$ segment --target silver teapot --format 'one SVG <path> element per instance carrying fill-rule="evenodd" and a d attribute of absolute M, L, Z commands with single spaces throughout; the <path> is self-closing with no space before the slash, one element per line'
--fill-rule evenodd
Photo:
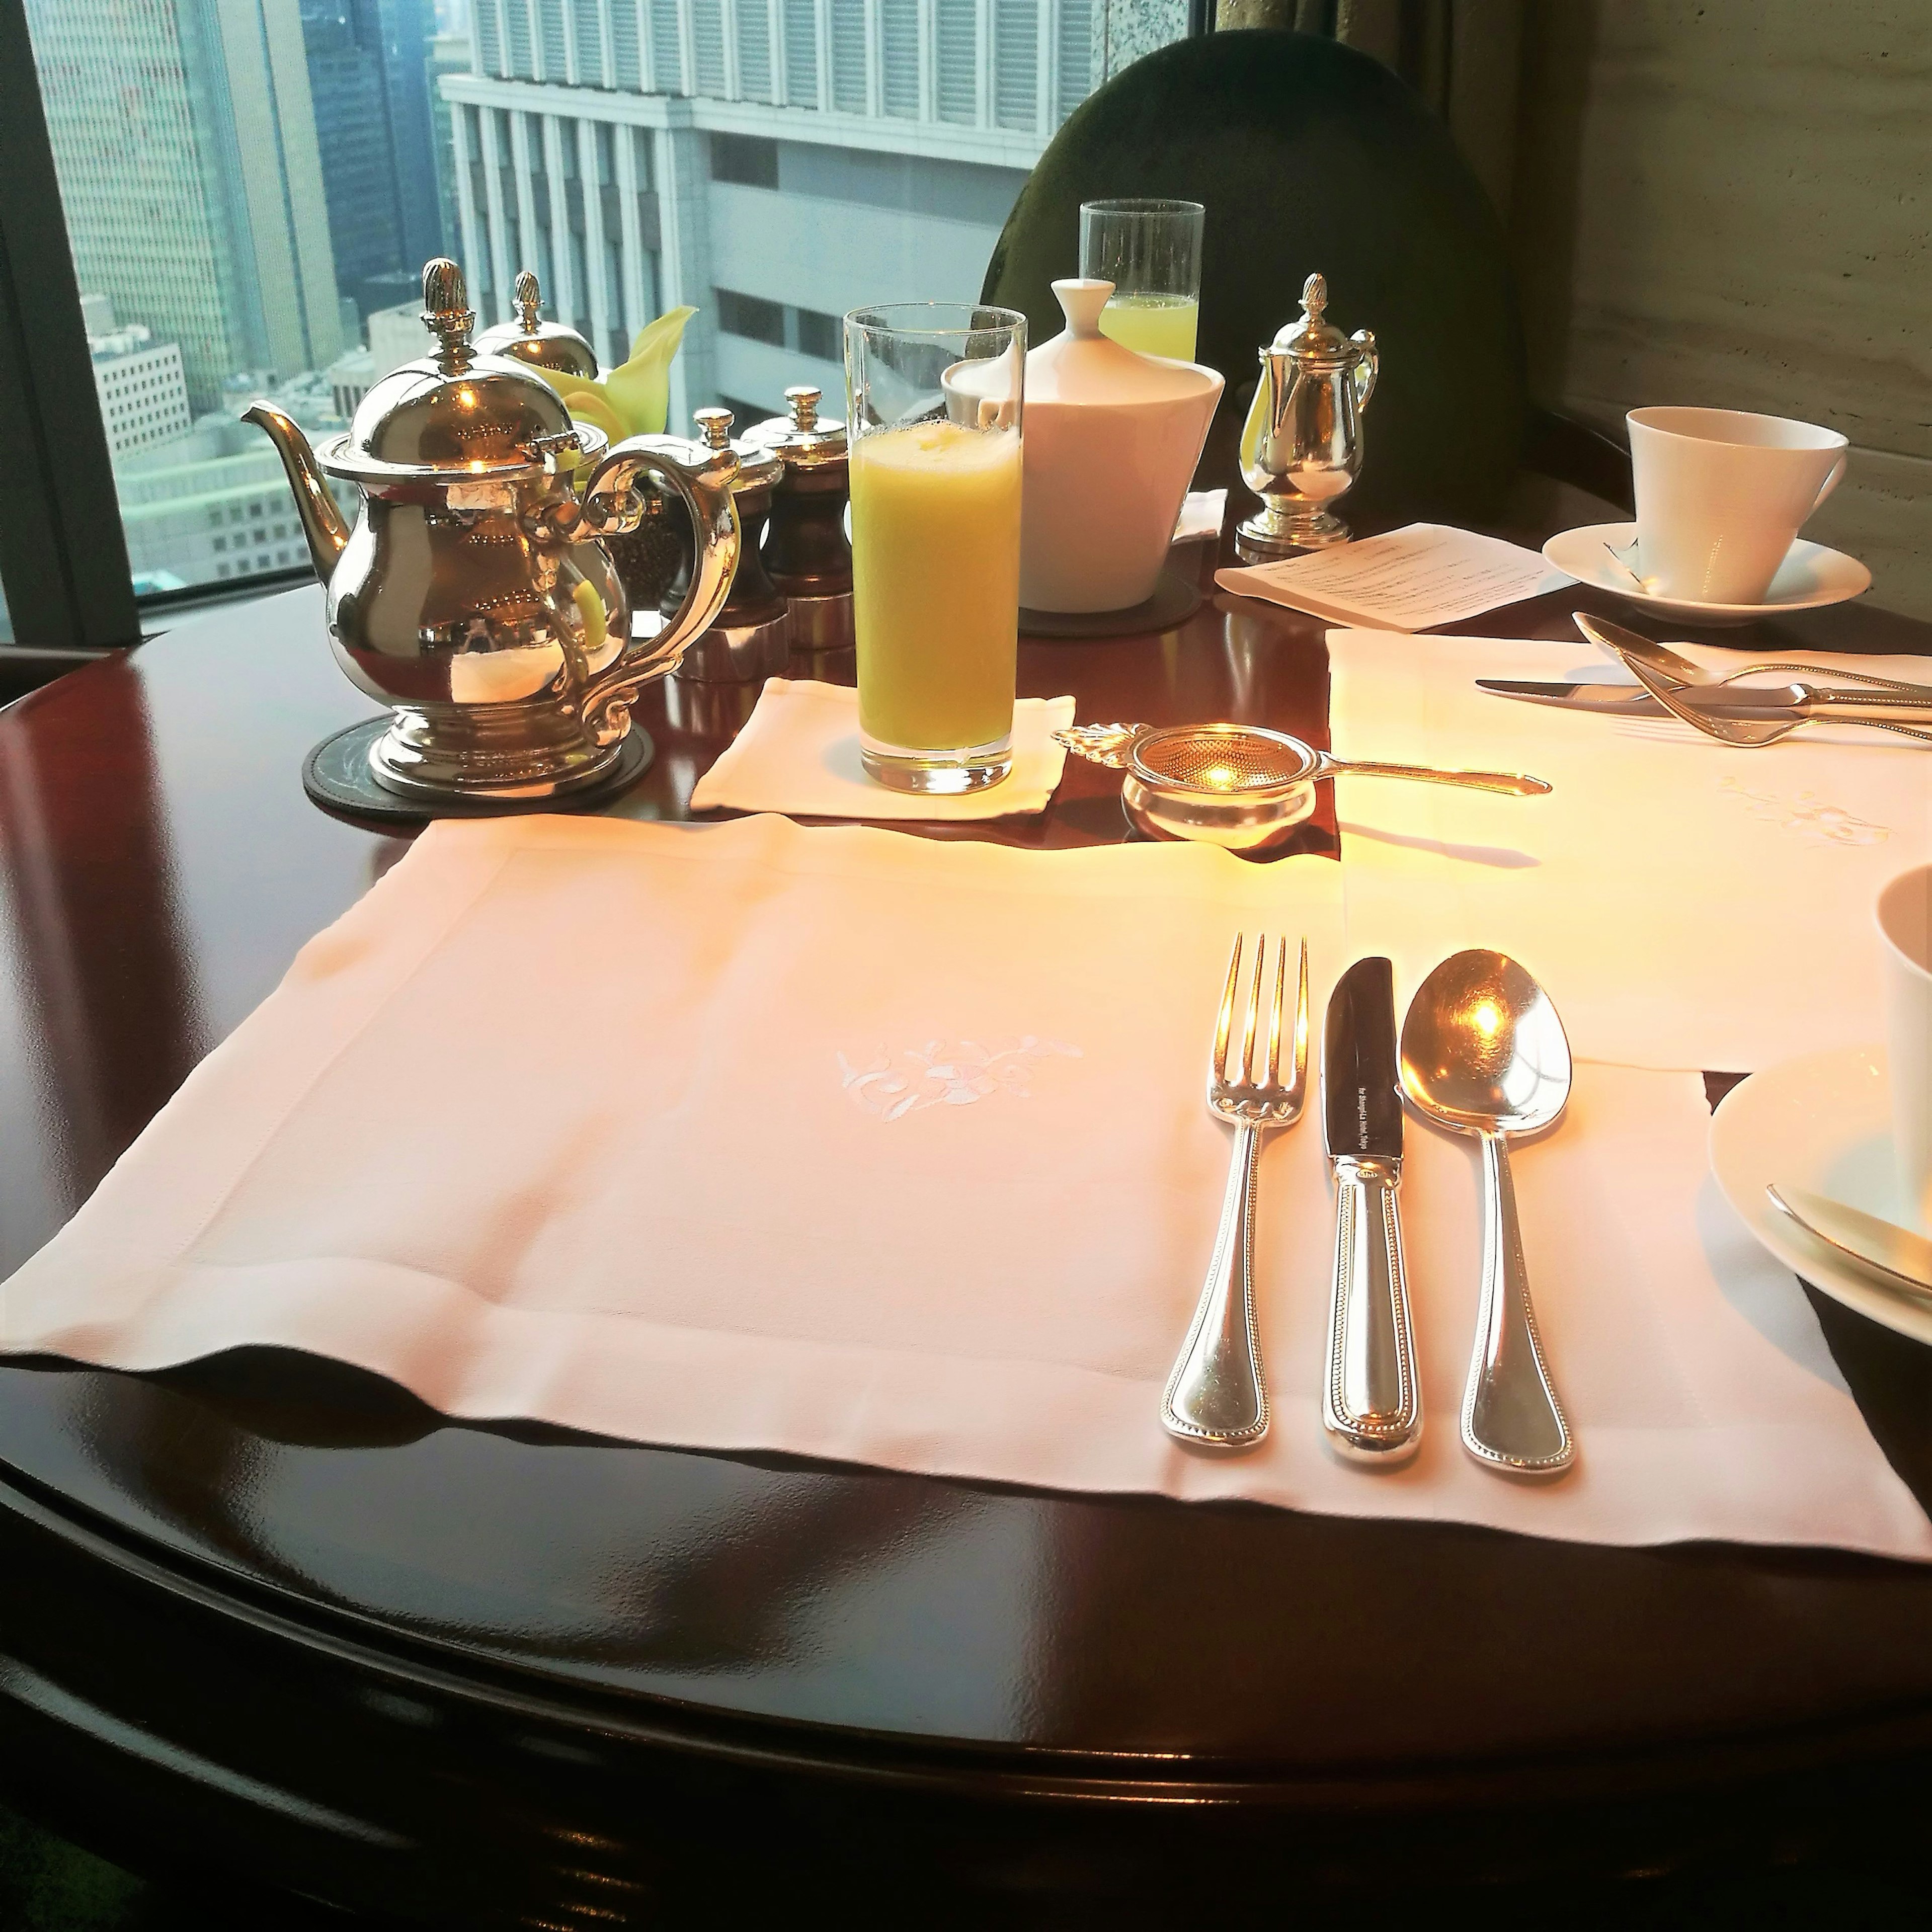
<path fill-rule="evenodd" d="M 1374 336 L 1365 328 L 1347 338 L 1325 320 L 1325 278 L 1314 273 L 1304 283 L 1300 320 L 1283 326 L 1270 346 L 1261 351 L 1262 380 L 1243 433 L 1240 455 L 1244 481 L 1261 500 L 1262 509 L 1237 527 L 1237 554 L 1257 562 L 1350 541 L 1349 527 L 1327 507 L 1352 486 L 1362 461 L 1361 416 L 1376 385 L 1379 359 Z"/>
<path fill-rule="evenodd" d="M 286 413 L 259 400 L 244 415 L 271 436 L 286 470 L 326 598 L 332 646 L 351 681 L 392 708 L 394 722 L 369 750 L 370 774 L 385 790 L 413 800 L 520 800 L 568 796 L 609 775 L 630 730 L 630 704 L 642 686 L 672 670 L 726 602 L 741 542 L 731 489 L 737 458 L 670 436 L 640 436 L 609 447 L 602 431 L 573 422 L 554 389 L 519 362 L 475 352 L 462 272 L 452 260 L 436 260 L 424 269 L 424 321 L 440 346 L 374 383 L 346 432 L 315 448 Z M 664 628 L 634 643 L 626 592 L 598 537 L 634 530 L 644 512 L 637 482 L 646 472 L 666 482 L 690 508 L 697 538 L 691 590 Z M 355 483 L 362 499 L 352 529 L 336 508 L 324 474 Z"/>

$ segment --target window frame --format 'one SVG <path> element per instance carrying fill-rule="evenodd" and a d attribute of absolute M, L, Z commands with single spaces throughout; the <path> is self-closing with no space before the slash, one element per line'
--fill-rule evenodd
<path fill-rule="evenodd" d="M 178 610 L 252 598 L 316 580 L 310 565 L 263 572 L 136 596 L 104 423 L 98 399 L 22 0 L 0 0 L 0 584 L 15 637 L 14 655 L 96 656 L 140 642 Z M 1214 32 L 1214 0 L 1187 0 L 1187 36 Z"/>

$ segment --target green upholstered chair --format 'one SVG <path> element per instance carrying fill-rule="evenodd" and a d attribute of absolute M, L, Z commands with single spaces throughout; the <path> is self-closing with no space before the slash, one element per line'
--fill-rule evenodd
<path fill-rule="evenodd" d="M 1024 311 L 1036 344 L 1064 326 L 1049 283 L 1078 272 L 1079 204 L 1093 198 L 1163 195 L 1205 205 L 1198 359 L 1224 374 L 1228 387 L 1201 466 L 1202 488 L 1235 482 L 1238 434 L 1259 374 L 1258 351 L 1298 312 L 1300 288 L 1312 271 L 1328 278 L 1330 320 L 1346 331 L 1372 328 L 1381 352 L 1381 379 L 1364 420 L 1364 467 L 1343 512 L 1366 524 L 1479 520 L 1493 511 L 1526 457 L 1600 494 L 1622 495 L 1614 446 L 1532 416 L 1518 313 L 1499 219 L 1442 122 L 1403 81 L 1375 59 L 1331 40 L 1278 28 L 1217 33 L 1172 45 L 1126 68 L 1078 107 L 1048 145 L 1011 213 L 985 278 L 984 299 Z"/>

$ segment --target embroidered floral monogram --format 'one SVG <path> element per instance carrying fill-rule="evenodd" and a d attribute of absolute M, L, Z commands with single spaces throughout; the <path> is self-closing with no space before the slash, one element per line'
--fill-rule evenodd
<path fill-rule="evenodd" d="M 866 1112 L 890 1120 L 934 1106 L 967 1105 L 1001 1092 L 1023 1098 L 1030 1095 L 1029 1079 L 1035 1067 L 1051 1058 L 1081 1058 L 1079 1048 L 1028 1036 L 1010 1046 L 991 1048 L 970 1040 L 934 1040 L 896 1056 L 879 1050 L 861 1067 L 841 1051 L 836 1056 L 842 1088 Z"/>
<path fill-rule="evenodd" d="M 1888 827 L 1859 818 L 1844 808 L 1822 802 L 1812 791 L 1801 792 L 1789 800 L 1773 793 L 1753 791 L 1728 776 L 1719 782 L 1720 792 L 1745 800 L 1750 817 L 1798 833 L 1809 842 L 1867 847 L 1885 842 L 1890 836 Z"/>

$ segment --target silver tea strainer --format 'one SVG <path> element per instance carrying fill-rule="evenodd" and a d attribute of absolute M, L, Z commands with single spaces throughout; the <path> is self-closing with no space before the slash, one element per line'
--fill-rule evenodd
<path fill-rule="evenodd" d="M 1124 772 L 1122 801 L 1132 823 L 1150 836 L 1211 843 L 1239 851 L 1263 852 L 1286 839 L 1314 811 L 1316 784 L 1336 775 L 1402 778 L 1449 784 L 1519 796 L 1548 794 L 1547 782 L 1523 774 L 1456 770 L 1340 759 L 1288 734 L 1256 725 L 1215 723 L 1164 728 L 1125 724 L 1076 726 L 1054 734 L 1059 742 L 1082 758 Z"/>

